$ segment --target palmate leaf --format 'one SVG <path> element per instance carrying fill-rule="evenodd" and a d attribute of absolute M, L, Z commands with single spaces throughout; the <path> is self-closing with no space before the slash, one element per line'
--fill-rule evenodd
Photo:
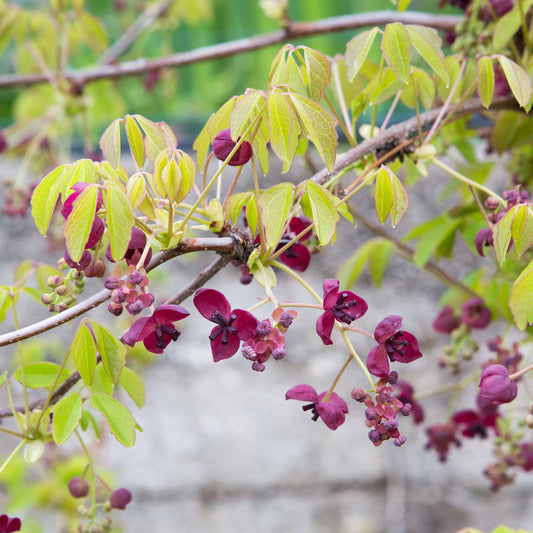
<path fill-rule="evenodd" d="M 335 162 L 337 141 L 338 137 L 335 127 L 337 122 L 331 113 L 319 104 L 310 99 L 295 93 L 288 93 L 300 120 L 311 140 L 317 149 L 328 170 L 332 170 Z"/>

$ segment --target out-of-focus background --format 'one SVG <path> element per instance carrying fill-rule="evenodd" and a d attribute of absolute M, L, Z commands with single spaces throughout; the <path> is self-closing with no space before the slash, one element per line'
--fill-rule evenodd
<path fill-rule="evenodd" d="M 302 411 L 300 403 L 284 401 L 285 391 L 300 383 L 310 383 L 320 391 L 328 387 L 346 355 L 339 346 L 325 347 L 309 332 L 317 313 L 301 312 L 287 336 L 287 357 L 281 362 L 270 361 L 264 374 L 250 371 L 249 363 L 239 356 L 213 365 L 207 339 L 210 327 L 186 302 L 193 316 L 184 324 L 181 339 L 144 368 L 147 393 L 146 406 L 140 410 L 130 405 L 143 430 L 132 449 L 125 449 L 110 438 L 97 458 L 103 469 L 112 470 L 114 483 L 131 489 L 135 499 L 125 512 L 114 512 L 126 532 L 270 533 L 275 531 L 321 533 L 450 533 L 469 525 L 487 532 L 502 522 L 513 528 L 533 528 L 532 480 L 521 474 L 513 487 L 493 495 L 481 472 L 491 459 L 491 444 L 467 441 L 461 449 L 453 449 L 447 464 L 438 463 L 434 452 L 424 450 L 425 431 L 407 418 L 401 423 L 409 442 L 400 449 L 389 443 L 375 449 L 367 438 L 363 406 L 350 400 L 348 421 L 334 433 Z M 110 121 L 129 112 L 170 122 L 184 146 L 189 146 L 207 117 L 232 95 L 242 93 L 246 87 L 263 88 L 277 47 L 146 76 L 92 84 L 88 91 L 97 103 L 90 127 L 95 140 Z M 404 315 L 404 328 L 418 337 L 425 357 L 401 372 L 423 392 L 451 379 L 437 364 L 445 342 L 430 330 L 442 287 L 396 257 L 380 292 L 365 278 L 353 289 L 371 305 L 361 325 L 371 331 L 377 321 L 390 314 Z M 143 35 L 121 59 L 152 57 L 276 30 L 276 23 L 266 18 L 255 0 L 197 0 L 182 22 L 162 21 L 160 30 Z M 8 278 L 17 262 L 32 256 L 55 263 L 63 250 L 51 249 L 39 236 L 28 217 L 20 226 L 1 216 L 0 243 L 4 251 L 0 279 Z M 353 1 L 290 0 L 291 18 L 306 21 L 363 11 L 393 8 L 389 0 Z M 319 290 L 322 278 L 335 276 L 340 262 L 371 235 L 361 226 L 355 230 L 344 222 L 340 230 L 347 248 L 315 255 L 308 277 Z M 140 2 L 87 0 L 89 10 L 103 17 L 112 43 L 138 16 Z M 15 88 L 0 91 L 0 124 L 7 127 L 13 120 L 29 114 L 28 100 L 37 108 L 47 92 L 41 86 L 22 98 Z M 240 286 L 238 269 L 228 268 L 208 285 L 225 292 L 234 307 L 249 307 L 261 293 L 259 285 Z M 212 258 L 182 258 L 170 264 L 165 274 L 156 274 L 170 297 Z M 434 174 L 418 187 L 404 225 L 430 218 L 438 191 L 439 175 Z M 44 467 L 33 472 L 25 494 L 10 494 L 10 505 L 31 496 L 34 508 L 54 498 L 55 487 L 42 484 L 48 473 Z M 299 41 L 330 55 L 342 53 L 354 32 L 340 32 Z M 57 512 L 45 511 L 25 519 L 36 531 L 57 532 L 62 528 Z M 426 403 L 427 425 L 446 419 L 446 403 L 439 397 Z M 276 293 L 296 301 L 307 297 L 281 273 Z M 364 376 L 354 367 L 342 381 L 339 390 L 347 399 L 353 386 L 364 386 Z M 18 160 L 3 160 L 0 165 L 0 176 L 7 179 L 18 172 Z M 412 1 L 411 9 L 437 11 L 436 1 Z M 31 306 L 23 316 L 25 324 L 46 315 Z M 71 67 L 87 66 L 95 58 L 89 49 Z M 74 128 L 74 158 L 82 151 L 81 133 Z M 446 265 L 459 274 L 471 258 L 466 249 L 460 265 Z M 295 164 L 289 178 L 302 179 L 308 170 Z M 362 211 L 375 221 L 370 195 Z M 1 72 L 10 72 L 10 54 L 0 61 Z M 457 406 L 472 407 L 475 399 L 461 396 Z M 1 438 L 1 453 L 10 452 L 10 443 Z M 66 340 L 73 331 L 71 324 L 61 330 Z M 41 338 L 52 346 L 55 332 Z M 364 355 L 370 347 L 363 342 L 359 348 Z M 459 13 L 450 7 L 439 12 Z"/>

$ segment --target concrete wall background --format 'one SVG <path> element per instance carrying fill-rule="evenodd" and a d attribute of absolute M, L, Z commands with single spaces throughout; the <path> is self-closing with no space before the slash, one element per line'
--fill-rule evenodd
<path fill-rule="evenodd" d="M 333 433 L 320 421 L 314 424 L 299 402 L 283 400 L 286 390 L 299 383 L 311 383 L 319 392 L 327 388 L 346 357 L 340 342 L 325 348 L 313 331 L 317 312 L 302 311 L 287 335 L 287 357 L 279 362 L 269 360 L 265 373 L 256 374 L 239 354 L 226 361 L 213 364 L 207 338 L 211 328 L 188 301 L 184 304 L 191 312 L 191 318 L 184 322 L 181 337 L 146 372 L 147 403 L 142 410 L 131 407 L 144 432 L 138 434 L 136 446 L 128 450 L 108 438 L 100 462 L 116 472 L 117 482 L 133 491 L 134 501 L 126 511 L 114 513 L 128 533 L 179 531 L 205 533 L 255 532 L 364 533 L 450 533 L 468 525 L 487 532 L 502 522 L 513 528 L 533 529 L 533 509 L 530 505 L 533 477 L 520 474 L 515 485 L 494 496 L 480 473 L 491 458 L 491 443 L 466 441 L 461 449 L 452 451 L 447 465 L 439 464 L 433 451 L 424 451 L 425 432 L 406 418 L 400 422 L 409 442 L 399 449 L 388 443 L 377 449 L 368 441 L 362 406 L 348 398 L 352 386 L 365 386 L 365 377 L 353 364 L 338 387 L 351 409 L 345 424 Z M 418 362 L 398 368 L 401 377 L 413 380 L 421 391 L 450 380 L 448 373 L 437 369 L 437 359 L 446 340 L 433 334 L 429 329 L 442 288 L 397 257 L 392 263 L 392 273 L 383 290 L 378 292 L 364 278 L 354 290 L 368 301 L 370 310 L 359 322 L 371 332 L 378 320 L 392 313 L 404 315 L 404 328 L 418 336 L 424 355 Z M 8 276 L 19 259 L 45 256 L 46 248 L 29 219 L 20 225 L 1 217 L 0 244 L 3 248 L 2 277 Z M 308 277 L 319 290 L 323 277 L 333 277 L 340 260 L 367 237 L 363 227 L 353 230 L 343 223 L 342 232 L 351 232 L 345 248 L 329 248 L 314 260 Z M 258 285 L 240 286 L 237 269 L 228 268 L 207 285 L 225 292 L 234 307 L 249 307 L 262 292 Z M 211 258 L 201 257 L 196 264 L 184 257 L 169 265 L 168 295 L 178 291 Z M 430 176 L 433 181 L 421 182 L 408 217 L 420 221 L 430 216 L 438 176 Z M 276 293 L 280 299 L 311 300 L 281 273 Z M 427 402 L 427 424 L 443 420 L 447 409 L 442 397 Z M 26 324 L 47 315 L 33 306 L 25 317 Z M 55 517 L 48 516 L 46 531 L 51 533 L 60 530 Z M 457 406 L 470 407 L 473 398 L 464 397 Z M 271 308 L 263 307 L 257 315 L 266 319 Z M 358 344 L 363 357 L 371 345 Z M 451 266 L 459 271 L 470 261 L 466 255 L 462 265 Z M 370 192 L 365 210 L 372 216 Z M 53 263 L 60 252 L 53 253 L 48 260 Z M 57 334 L 68 336 L 68 326 Z"/>

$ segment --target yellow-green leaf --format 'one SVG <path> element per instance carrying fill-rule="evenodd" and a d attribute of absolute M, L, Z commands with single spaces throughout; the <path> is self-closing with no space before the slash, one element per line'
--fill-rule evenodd
<path fill-rule="evenodd" d="M 336 236 L 336 225 L 340 217 L 335 206 L 328 195 L 320 185 L 308 179 L 305 184 L 309 199 L 316 233 L 321 246 L 328 244 Z"/>
<path fill-rule="evenodd" d="M 346 47 L 345 59 L 345 63 L 347 70 L 347 74 L 349 81 L 353 81 L 355 77 L 356 77 L 367 58 L 375 38 L 379 31 L 379 27 L 375 27 L 370 30 L 363 32 L 359 34 L 349 41 Z"/>
<path fill-rule="evenodd" d="M 267 104 L 270 132 L 270 140 L 271 148 L 283 163 L 283 172 L 287 172 L 292 164 L 295 156 L 301 131 L 300 124 L 291 104 L 284 95 L 278 92 L 274 92 L 268 96 Z"/>
<path fill-rule="evenodd" d="M 379 220 L 383 224 L 387 218 L 391 210 L 393 203 L 393 192 L 391 183 L 389 176 L 384 167 L 382 167 L 378 172 L 375 179 L 375 189 L 374 193 L 376 212 Z"/>
<path fill-rule="evenodd" d="M 477 71 L 478 81 L 478 94 L 481 102 L 485 108 L 489 108 L 492 101 L 494 86 L 494 71 L 491 58 L 489 57 L 481 57 L 478 61 L 478 67 Z"/>
<path fill-rule="evenodd" d="M 143 407 L 145 400 L 145 388 L 142 381 L 136 373 L 128 367 L 124 367 L 120 376 L 119 382 L 123 387 L 132 400 L 133 400 L 138 407 Z"/>
<path fill-rule="evenodd" d="M 83 404 L 81 395 L 77 391 L 62 398 L 58 403 L 53 406 L 52 433 L 54 441 L 57 445 L 63 444 L 70 436 L 74 430 L 78 427 L 82 414 L 82 408 Z"/>
<path fill-rule="evenodd" d="M 70 354 L 73 360 L 75 366 L 86 385 L 90 386 L 92 381 L 96 364 L 96 348 L 93 337 L 87 326 L 80 322 L 80 324 L 71 345 L 70 350 Z"/>
<path fill-rule="evenodd" d="M 512 227 L 515 214 L 518 206 L 513 206 L 493 227 L 493 234 L 494 248 L 497 260 L 500 266 L 502 265 L 507 253 L 512 236 Z"/>
<path fill-rule="evenodd" d="M 145 149 L 143 136 L 140 127 L 132 116 L 128 115 L 125 118 L 125 124 L 126 132 L 131 153 L 139 168 L 143 167 L 145 156 Z"/>
<path fill-rule="evenodd" d="M 296 110 L 301 122 L 318 151 L 328 170 L 332 170 L 335 162 L 337 141 L 337 133 L 335 127 L 337 122 L 331 113 L 319 104 L 312 100 L 295 93 L 290 93 L 291 100 Z"/>
<path fill-rule="evenodd" d="M 105 371 L 113 383 L 116 383 L 120 376 L 122 370 L 125 364 L 126 349 L 123 343 L 120 341 L 100 324 L 98 324 L 98 332 L 97 336 L 98 348 Z"/>
<path fill-rule="evenodd" d="M 115 169 L 119 166 L 121 150 L 120 127 L 121 119 L 115 119 L 105 130 L 100 140 L 100 147 L 105 157 L 112 165 Z"/>
<path fill-rule="evenodd" d="M 525 108 L 528 104 L 531 98 L 532 90 L 531 80 L 527 72 L 519 65 L 505 56 L 500 55 L 496 56 L 498 60 L 513 94 L 520 106 Z"/>
<path fill-rule="evenodd" d="M 386 26 L 381 44 L 381 48 L 388 65 L 392 68 L 399 80 L 406 84 L 409 84 L 411 57 L 411 42 L 407 31 L 404 25 L 398 22 L 394 22 Z"/>
<path fill-rule="evenodd" d="M 21 384 L 25 380 L 26 387 L 33 388 L 44 388 L 49 390 L 53 384 L 59 385 L 68 378 L 69 374 L 66 369 L 62 369 L 58 364 L 46 361 L 31 363 L 24 365 L 24 379 L 20 368 L 18 368 L 14 374 L 14 378 Z M 59 373 L 59 378 L 57 377 Z"/>
<path fill-rule="evenodd" d="M 521 273 L 514 282 L 511 291 L 511 295 L 509 305 L 517 327 L 522 330 L 529 324 L 533 324 L 533 260 Z"/>
<path fill-rule="evenodd" d="M 109 236 L 111 255 L 115 261 L 122 259 L 126 253 L 131 236 L 132 228 L 134 224 L 134 218 L 130 201 L 122 189 L 117 186 L 109 185 L 107 191 L 107 217 L 106 215 Z"/>
<path fill-rule="evenodd" d="M 320 102 L 330 81 L 331 75 L 331 66 L 327 58 L 321 53 L 311 48 L 303 46 L 308 81 L 309 90 L 311 98 L 317 102 Z"/>
<path fill-rule="evenodd" d="M 273 247 L 277 245 L 282 234 L 283 229 L 287 221 L 289 212 L 292 206 L 293 192 L 293 185 L 289 183 L 280 183 L 264 191 L 260 196 L 258 200 L 258 204 L 261 210 L 261 218 L 265 231 L 265 238 L 269 247 Z"/>
<path fill-rule="evenodd" d="M 46 235 L 49 224 L 56 205 L 61 188 L 61 176 L 65 168 L 65 164 L 48 173 L 39 184 L 33 192 L 31 200 L 32 212 L 36 227 L 42 235 Z"/>
<path fill-rule="evenodd" d="M 108 421 L 111 433 L 116 437 L 117 441 L 126 446 L 131 447 L 135 442 L 135 429 L 137 425 L 133 417 L 128 409 L 113 397 L 104 393 L 96 393 L 91 395 L 91 402 L 94 408 L 98 410 Z"/>

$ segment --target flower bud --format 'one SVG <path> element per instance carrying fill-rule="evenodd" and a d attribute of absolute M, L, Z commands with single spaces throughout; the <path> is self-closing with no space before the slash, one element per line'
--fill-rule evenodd
<path fill-rule="evenodd" d="M 213 141 L 213 149 L 215 157 L 223 162 L 229 155 L 234 148 L 238 141 L 233 141 L 231 137 L 230 128 L 220 131 Z M 228 163 L 231 166 L 241 166 L 248 162 L 253 153 L 252 147 L 249 142 L 243 141 L 242 143 Z"/>
<path fill-rule="evenodd" d="M 86 497 L 89 493 L 89 486 L 88 482 L 84 479 L 80 477 L 74 477 L 69 481 L 68 486 L 69 491 L 73 498 L 82 498 Z"/>
<path fill-rule="evenodd" d="M 110 497 L 109 502 L 112 508 L 117 509 L 121 509 L 121 510 L 125 509 L 128 504 L 132 501 L 132 494 L 128 489 L 124 488 L 120 488 L 114 491 L 113 491 Z"/>
<path fill-rule="evenodd" d="M 515 381 L 510 380 L 508 371 L 505 366 L 498 364 L 493 364 L 485 368 L 482 372 L 479 385 L 480 389 L 480 395 L 484 398 L 496 404 L 508 403 L 512 401 L 516 398 L 518 392 L 517 385 Z"/>
<path fill-rule="evenodd" d="M 367 395 L 362 388 L 354 388 L 351 393 L 351 397 L 356 401 L 360 402 L 361 403 L 365 400 Z"/>

